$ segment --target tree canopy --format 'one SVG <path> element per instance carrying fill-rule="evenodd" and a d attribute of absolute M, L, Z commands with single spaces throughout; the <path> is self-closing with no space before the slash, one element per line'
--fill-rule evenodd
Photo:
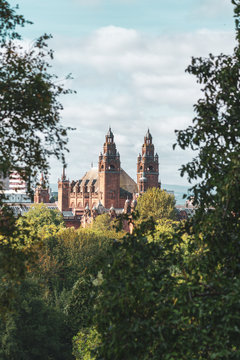
<path fill-rule="evenodd" d="M 164 190 L 153 187 L 148 189 L 147 191 L 138 198 L 136 210 L 139 212 L 140 219 L 149 219 L 151 216 L 155 220 L 165 219 L 169 218 L 170 219 L 175 219 L 175 200 L 174 195 L 169 194 Z"/>
<path fill-rule="evenodd" d="M 1 105 L 0 114 L 0 135 L 1 139 L 0 150 L 0 171 L 4 176 L 10 171 L 18 171 L 27 182 L 30 190 L 30 183 L 36 175 L 37 171 L 41 170 L 47 174 L 49 163 L 49 156 L 53 155 L 64 162 L 64 153 L 67 142 L 67 129 L 60 124 L 62 105 L 58 100 L 59 96 L 70 92 L 57 80 L 57 76 L 51 73 L 49 61 L 53 58 L 53 51 L 48 48 L 47 41 L 51 36 L 46 34 L 35 40 L 31 47 L 26 48 L 21 41 L 21 35 L 16 29 L 18 25 L 23 26 L 28 23 L 23 16 L 16 13 L 17 8 L 12 8 L 7 1 L 0 1 L 0 45 L 2 49 L 0 56 L 0 101 Z"/>
<path fill-rule="evenodd" d="M 177 143 L 182 149 L 191 148 L 198 153 L 191 162 L 182 166 L 181 175 L 187 174 L 190 181 L 199 181 L 192 189 L 197 212 L 192 218 L 165 232 L 153 226 L 152 230 L 146 228 L 148 222 L 140 224 L 140 228 L 135 228 L 134 233 L 123 240 L 114 244 L 111 263 L 103 270 L 103 280 L 99 291 L 94 325 L 102 342 L 92 351 L 95 358 L 100 359 L 185 360 L 221 360 L 240 359 L 239 318 L 239 295 L 240 273 L 239 269 L 240 219 L 239 203 L 240 193 L 240 163 L 239 156 L 240 130 L 239 123 L 240 103 L 239 80 L 240 56 L 240 0 L 233 0 L 236 25 L 237 43 L 232 55 L 224 55 L 214 56 L 210 54 L 208 58 L 193 58 L 187 71 L 197 77 L 197 81 L 202 85 L 203 96 L 194 106 L 196 115 L 191 126 L 185 130 L 177 131 Z"/>
<path fill-rule="evenodd" d="M 13 8 L 8 1 L 0 0 L 0 133 L 0 176 L 7 176 L 10 171 L 17 171 L 27 183 L 30 192 L 31 186 L 36 180 L 37 171 L 43 171 L 46 176 L 49 166 L 49 156 L 54 155 L 64 163 L 64 151 L 66 151 L 67 137 L 67 129 L 61 125 L 61 111 L 63 107 L 59 100 L 59 96 L 71 92 L 64 87 L 50 69 L 50 62 L 53 58 L 53 51 L 48 48 L 47 41 L 51 36 L 46 34 L 35 40 L 28 48 L 23 43 L 19 29 L 24 26 L 30 24 L 23 16 L 18 14 L 18 8 Z M 30 246 L 31 242 L 26 243 L 27 236 L 27 229 L 23 232 L 17 224 L 11 210 L 3 201 L 4 196 L 0 182 L 0 279 L 14 278 L 18 281 L 25 271 L 28 257 L 31 252 Z M 9 281 L 6 290 L 8 294 L 11 287 Z M 28 239 L 32 239 L 31 233 Z M 6 299 L 11 297 L 6 295 Z"/>

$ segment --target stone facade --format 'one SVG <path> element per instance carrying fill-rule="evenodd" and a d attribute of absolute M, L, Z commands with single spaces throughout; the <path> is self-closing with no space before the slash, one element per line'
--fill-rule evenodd
<path fill-rule="evenodd" d="M 159 187 L 158 178 L 158 154 L 154 155 L 154 147 L 152 143 L 152 138 L 149 129 L 144 139 L 144 143 L 142 147 L 142 155 L 139 154 L 137 166 L 137 183 L 121 168 L 120 155 L 116 147 L 114 140 L 114 136 L 110 128 L 105 137 L 105 141 L 103 147 L 103 152 L 99 154 L 98 168 L 91 168 L 79 181 L 71 181 L 67 180 L 64 168 L 62 177 L 58 182 L 58 207 L 60 211 L 71 211 L 76 215 L 85 215 L 86 209 L 92 213 L 101 206 L 105 209 L 123 209 L 125 205 L 126 200 L 133 200 L 141 193 L 154 186 Z"/>
<path fill-rule="evenodd" d="M 137 161 L 137 182 L 138 190 L 139 194 L 146 192 L 148 188 L 156 187 L 160 188 L 161 186 L 158 180 L 159 174 L 159 167 L 158 154 L 154 152 L 154 146 L 152 142 L 152 137 L 149 130 L 144 138 L 144 143 L 142 146 L 142 154 L 139 154 Z"/>
<path fill-rule="evenodd" d="M 49 197 L 50 199 L 49 192 L 49 188 L 46 187 L 46 184 L 42 173 L 41 176 L 40 183 L 35 190 L 34 197 L 34 203 L 49 203 Z"/>

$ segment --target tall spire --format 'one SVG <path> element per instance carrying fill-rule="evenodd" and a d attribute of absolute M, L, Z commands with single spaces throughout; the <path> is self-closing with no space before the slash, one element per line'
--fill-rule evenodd
<path fill-rule="evenodd" d="M 152 136 L 149 130 L 149 127 L 146 134 L 146 136 L 144 138 L 144 143 L 150 145 L 148 144 L 152 144 Z"/>
<path fill-rule="evenodd" d="M 158 155 L 154 151 L 154 146 L 152 142 L 152 136 L 148 128 L 146 135 L 145 135 L 144 139 L 144 143 L 142 146 L 142 154 L 138 156 L 137 161 L 137 181 L 138 189 L 139 193 L 144 193 L 148 188 L 155 187 L 159 187 L 158 180 L 159 168 L 158 159 Z"/>
<path fill-rule="evenodd" d="M 118 151 L 117 153 L 116 145 L 114 141 L 114 136 L 110 126 L 109 129 L 105 137 L 105 141 L 103 147 L 103 153 L 99 157 L 98 169 L 99 193 L 99 197 L 102 201 L 104 206 L 109 209 L 113 203 L 114 208 L 119 208 L 120 190 L 120 157 Z"/>
<path fill-rule="evenodd" d="M 65 171 L 66 165 L 64 165 L 63 168 L 62 177 L 62 181 L 65 181 L 66 180 L 66 176 Z"/>
<path fill-rule="evenodd" d="M 112 132 L 111 128 L 109 125 L 109 129 L 106 135 L 106 143 L 113 143 L 114 137 L 113 133 Z"/>
<path fill-rule="evenodd" d="M 40 184 L 43 185 L 45 181 L 44 180 L 43 171 L 41 174 L 40 180 Z"/>

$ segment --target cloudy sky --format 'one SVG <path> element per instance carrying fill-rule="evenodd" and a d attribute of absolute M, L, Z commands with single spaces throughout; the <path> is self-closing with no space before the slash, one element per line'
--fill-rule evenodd
<path fill-rule="evenodd" d="M 135 180 L 136 176 L 136 158 L 141 149 L 143 138 L 148 128 L 152 133 L 154 145 L 160 160 L 160 179 L 165 184 L 187 184 L 187 180 L 180 177 L 178 169 L 180 165 L 190 160 L 193 154 L 177 149 L 172 151 L 172 145 L 175 141 L 174 129 L 184 129 L 190 124 L 193 117 L 193 105 L 202 94 L 193 76 L 185 73 L 185 69 L 190 63 L 192 56 L 207 56 L 210 52 L 216 55 L 221 52 L 231 53 L 234 46 L 234 25 L 231 1 L 227 0 L 45 0 L 38 1 L 28 0 L 18 0 L 20 11 L 28 19 L 33 21 L 35 25 L 27 26 L 23 32 L 24 39 L 29 42 L 43 33 L 50 33 L 54 36 L 49 45 L 55 50 L 54 71 L 62 78 L 70 72 L 74 79 L 68 81 L 67 86 L 78 92 L 74 95 L 69 95 L 61 99 L 65 109 L 62 113 L 62 124 L 75 127 L 75 131 L 69 134 L 69 147 L 67 175 L 72 179 L 79 179 L 90 167 L 92 162 L 96 166 L 108 127 L 111 126 L 121 158 L 121 165 Z M 61 164 L 51 159 L 51 170 L 50 183 L 56 182 L 61 173 Z"/>

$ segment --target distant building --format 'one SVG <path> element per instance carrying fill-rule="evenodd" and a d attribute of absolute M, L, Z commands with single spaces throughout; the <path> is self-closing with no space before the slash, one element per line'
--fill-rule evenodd
<path fill-rule="evenodd" d="M 23 180 L 22 176 L 16 171 L 9 171 L 8 175 L 4 177 L 2 173 L 0 173 L 0 183 L 2 186 L 2 190 L 6 190 L 19 191 L 26 192 L 27 190 L 27 184 L 25 180 Z"/>
<path fill-rule="evenodd" d="M 142 146 L 142 154 L 139 154 L 137 161 L 137 179 L 138 191 L 140 194 L 146 192 L 150 188 L 154 187 L 159 188 L 161 187 L 158 179 L 159 175 L 159 163 L 158 154 L 154 152 L 154 146 L 152 142 L 152 137 L 148 129 L 146 136 L 144 138 L 144 143 Z"/>
<path fill-rule="evenodd" d="M 38 186 L 36 187 L 34 195 L 34 203 L 50 203 L 50 194 L 49 189 L 46 185 L 46 183 L 44 179 L 43 174 L 41 174 L 40 182 Z"/>
<path fill-rule="evenodd" d="M 64 167 L 62 176 L 58 183 L 58 203 L 50 203 L 50 192 L 42 175 L 38 186 L 36 187 L 34 195 L 34 203 L 45 203 L 50 209 L 57 208 L 62 212 L 66 226 L 80 227 L 80 222 L 84 227 L 91 223 L 96 216 L 108 212 L 112 219 L 123 212 L 130 213 L 136 208 L 136 198 L 150 188 L 155 187 L 161 187 L 158 180 L 159 174 L 159 161 L 158 156 L 154 151 L 154 146 L 152 142 L 152 136 L 148 130 L 142 146 L 142 152 L 137 159 L 137 183 L 121 168 L 120 155 L 116 147 L 114 140 L 114 136 L 110 128 L 106 135 L 103 147 L 103 152 L 100 153 L 97 168 L 92 168 L 79 180 L 68 181 Z M 31 205 L 31 201 L 26 192 L 27 188 L 26 183 L 17 172 L 11 172 L 8 179 L 2 179 L 9 192 L 6 197 L 6 201 L 13 207 L 16 214 L 22 214 L 27 211 Z M 123 227 L 131 231 L 131 226 L 126 222 Z"/>
<path fill-rule="evenodd" d="M 142 147 L 142 153 L 137 160 L 137 183 L 121 168 L 120 155 L 116 147 L 114 140 L 114 135 L 109 127 L 103 147 L 103 152 L 99 153 L 98 168 L 92 168 L 79 180 L 70 182 L 67 178 L 64 170 L 61 178 L 58 182 L 58 207 L 62 212 L 71 210 L 75 214 L 84 214 L 86 208 L 91 212 L 101 205 L 106 209 L 114 208 L 115 209 L 123 209 L 125 205 L 126 200 L 132 200 L 136 198 L 138 194 L 145 192 L 148 188 L 155 187 L 161 187 L 158 180 L 159 172 L 158 154 L 154 154 L 154 146 L 152 143 L 152 137 L 149 130 L 144 138 L 144 143 Z"/>
<path fill-rule="evenodd" d="M 1 192 L 5 195 L 4 196 L 3 202 L 9 204 L 22 204 L 31 203 L 31 199 L 29 195 L 25 192 L 21 191 L 9 190 L 5 190 Z"/>
<path fill-rule="evenodd" d="M 27 185 L 26 181 L 23 180 L 20 174 L 16 171 L 13 171 L 9 173 L 9 190 L 20 191 L 26 192 L 27 190 Z"/>

